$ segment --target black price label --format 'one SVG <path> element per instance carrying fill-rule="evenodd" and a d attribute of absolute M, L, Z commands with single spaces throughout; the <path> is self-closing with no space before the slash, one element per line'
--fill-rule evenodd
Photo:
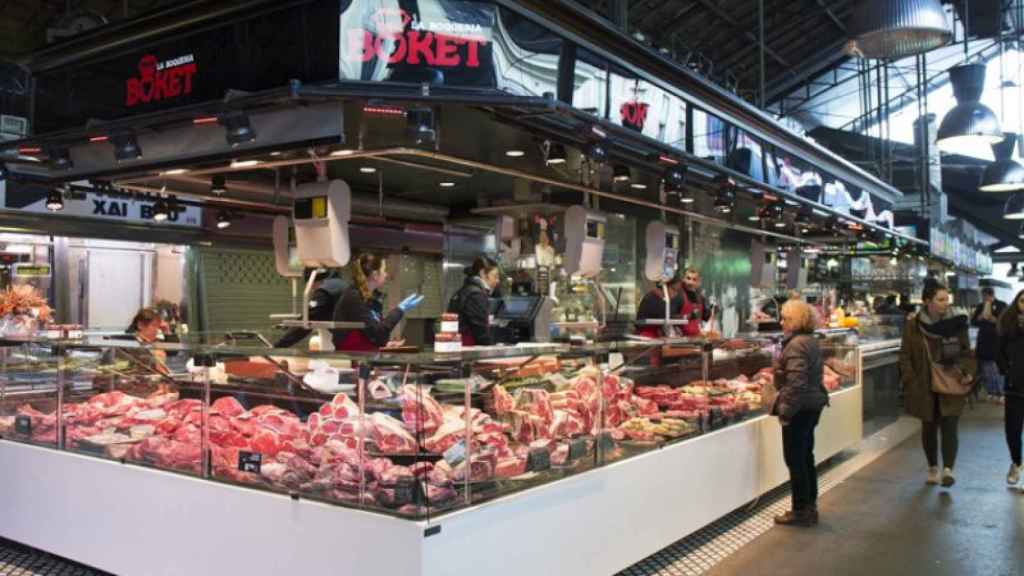
<path fill-rule="evenodd" d="M 24 415 L 19 415 L 15 417 L 15 432 L 20 435 L 30 436 L 32 432 L 32 422 L 31 417 Z"/>
<path fill-rule="evenodd" d="M 244 451 L 239 451 L 238 460 L 238 471 L 259 474 L 261 470 L 262 458 L 262 454 L 260 453 Z"/>
<path fill-rule="evenodd" d="M 547 470 L 551 468 L 550 452 L 545 448 L 534 448 L 529 451 L 527 459 L 527 471 L 538 472 Z"/>
<path fill-rule="evenodd" d="M 402 505 L 414 502 L 418 479 L 404 477 L 398 479 L 395 486 L 395 500 L 397 505 Z"/>
<path fill-rule="evenodd" d="M 587 451 L 587 440 L 584 438 L 577 438 L 579 439 L 572 440 L 569 447 L 568 460 L 576 460 L 586 455 Z"/>
<path fill-rule="evenodd" d="M 598 445 L 601 451 L 609 451 L 615 449 L 615 442 L 610 432 L 603 432 L 599 434 L 597 439 Z"/>

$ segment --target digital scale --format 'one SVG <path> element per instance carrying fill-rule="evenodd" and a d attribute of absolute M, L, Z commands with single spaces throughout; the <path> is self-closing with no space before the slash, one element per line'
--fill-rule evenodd
<path fill-rule="evenodd" d="M 303 268 L 339 268 L 347 265 L 351 257 L 351 249 L 348 226 L 351 216 L 351 189 L 343 180 L 332 180 L 300 185 L 296 190 L 291 221 L 282 215 L 274 220 L 273 234 L 276 268 L 282 276 L 292 278 L 294 296 L 298 280 L 303 275 Z M 362 322 L 317 322 L 309 320 L 309 304 L 317 274 L 310 275 L 303 293 L 301 312 L 273 315 L 271 319 L 280 320 L 282 326 L 317 331 L 322 351 L 333 351 L 333 341 L 330 330 L 358 330 L 366 327 Z"/>

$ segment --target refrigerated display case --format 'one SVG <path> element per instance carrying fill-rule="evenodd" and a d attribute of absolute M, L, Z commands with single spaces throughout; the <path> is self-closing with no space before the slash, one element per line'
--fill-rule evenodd
<path fill-rule="evenodd" d="M 204 334 L 182 343 L 146 346 L 130 340 L 12 341 L 2 349 L 6 370 L 0 382 L 0 463 L 31 479 L 48 470 L 37 490 L 22 483 L 2 496 L 17 508 L 77 507 L 85 519 L 104 514 L 108 532 L 134 544 L 126 558 L 88 546 L 60 528 L 41 528 L 31 514 L 4 528 L 4 535 L 116 573 L 135 572 L 155 545 L 134 532 L 144 525 L 150 538 L 179 537 L 185 525 L 200 536 L 227 529 L 242 530 L 259 546 L 270 544 L 257 526 L 286 526 L 313 535 L 285 554 L 290 558 L 322 541 L 319 530 L 334 530 L 342 539 L 383 538 L 345 560 L 348 567 L 367 566 L 372 554 L 385 573 L 434 574 L 459 573 L 469 560 L 446 557 L 461 546 L 498 546 L 501 526 L 534 527 L 518 544 L 550 558 L 552 541 L 587 551 L 591 546 L 570 533 L 544 536 L 536 527 L 587 521 L 595 531 L 612 530 L 599 508 L 614 516 L 641 514 L 662 530 L 639 542 L 631 537 L 594 555 L 615 554 L 601 566 L 627 565 L 679 537 L 785 481 L 775 419 L 767 417 L 760 392 L 771 383 L 771 344 L 765 340 L 699 341 L 690 340 L 630 341 L 573 346 L 554 344 L 443 353 L 317 353 L 261 347 L 257 338 Z M 859 395 L 836 401 L 857 379 L 844 377 L 822 424 L 821 460 L 859 439 Z M 237 551 L 190 541 L 208 556 L 189 566 L 190 573 L 213 573 L 238 564 Z M 676 482 L 683 496 L 663 510 L 638 495 Z M 91 477 L 100 491 L 91 500 L 58 478 L 62 475 Z M 162 510 L 157 517 L 110 504 L 133 495 Z M 410 558 L 380 558 L 386 540 L 415 551 Z M 838 345 L 825 356 L 845 363 L 856 350 Z M 269 568 L 242 561 L 248 573 L 273 573 Z M 729 477 L 707 495 L 709 479 Z M 146 360 L 166 355 L 165 371 Z M 856 423 L 842 415 L 856 405 Z M 304 556 L 299 566 L 322 565 Z M 45 496 L 61 486 L 61 499 Z M 512 569 L 493 565 L 496 574 Z"/>

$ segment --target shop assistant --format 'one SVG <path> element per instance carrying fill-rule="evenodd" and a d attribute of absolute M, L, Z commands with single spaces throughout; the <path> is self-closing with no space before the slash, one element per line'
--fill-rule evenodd
<path fill-rule="evenodd" d="M 679 310 L 680 317 L 689 321 L 681 328 L 685 337 L 696 337 L 701 335 L 701 324 L 708 321 L 711 316 L 711 307 L 707 305 L 705 297 L 700 291 L 701 281 L 700 273 L 695 268 L 687 268 L 683 276 L 682 287 L 680 294 L 681 304 Z"/>
<path fill-rule="evenodd" d="M 316 275 L 308 306 L 308 321 L 329 322 L 334 319 L 336 308 L 344 291 L 345 283 L 335 275 L 334 271 L 307 269 L 305 275 L 307 282 L 311 273 Z M 274 344 L 274 348 L 289 348 L 300 342 L 313 331 L 295 326 L 287 332 Z"/>
<path fill-rule="evenodd" d="M 658 284 L 642 298 L 637 311 L 637 322 L 647 320 L 665 320 L 666 307 L 662 285 Z M 664 286 L 667 290 L 670 301 L 669 305 L 670 317 L 677 318 L 682 305 L 680 298 L 680 294 L 682 290 L 682 276 L 678 273 L 665 282 Z M 664 335 L 663 326 L 649 325 L 637 325 L 637 335 L 653 338 L 659 338 Z"/>
<path fill-rule="evenodd" d="M 485 346 L 495 344 L 490 327 L 490 297 L 498 285 L 500 278 L 500 273 L 496 262 L 486 256 L 479 256 L 465 272 L 467 277 L 463 285 L 449 302 L 448 312 L 459 314 L 459 329 L 463 346 Z"/>
<path fill-rule="evenodd" d="M 406 313 L 421 303 L 423 299 L 422 295 L 414 294 L 407 297 L 394 309 L 384 315 L 383 306 L 379 297 L 379 289 L 387 283 L 388 279 L 385 260 L 375 254 L 364 253 L 350 263 L 353 282 L 352 286 L 345 290 L 335 312 L 335 322 L 359 322 L 364 324 L 364 328 L 356 330 L 337 330 L 334 340 L 335 348 L 340 351 L 375 351 L 389 343 L 390 334 Z"/>

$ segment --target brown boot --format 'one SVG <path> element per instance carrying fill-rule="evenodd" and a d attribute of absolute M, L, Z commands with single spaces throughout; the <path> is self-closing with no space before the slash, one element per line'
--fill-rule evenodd
<path fill-rule="evenodd" d="M 779 525 L 789 526 L 808 527 L 814 526 L 817 522 L 817 513 L 811 510 L 799 510 L 795 511 L 791 510 L 774 518 L 774 522 Z"/>

